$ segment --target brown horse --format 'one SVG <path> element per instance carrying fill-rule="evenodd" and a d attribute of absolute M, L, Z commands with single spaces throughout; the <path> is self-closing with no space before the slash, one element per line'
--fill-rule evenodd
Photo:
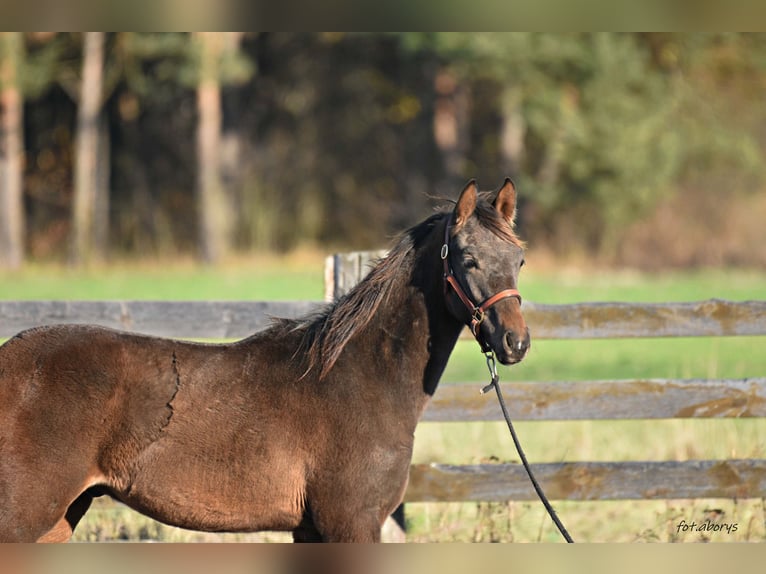
<path fill-rule="evenodd" d="M 521 361 L 529 347 L 529 335 L 521 312 L 516 280 L 523 261 L 523 247 L 513 231 L 517 192 L 509 179 L 497 193 L 480 193 L 471 180 L 452 209 L 434 215 L 408 231 L 357 287 L 319 314 L 299 320 L 278 320 L 269 328 L 236 343 L 202 344 L 138 335 L 90 325 L 65 325 L 36 328 L 20 333 L 0 347 L 0 541 L 67 541 L 95 496 L 108 495 L 157 520 L 188 529 L 222 531 L 291 530 L 296 541 L 379 541 L 382 522 L 403 499 L 411 461 L 414 429 L 439 380 L 463 325 L 471 324 L 480 343 L 506 365 Z"/>

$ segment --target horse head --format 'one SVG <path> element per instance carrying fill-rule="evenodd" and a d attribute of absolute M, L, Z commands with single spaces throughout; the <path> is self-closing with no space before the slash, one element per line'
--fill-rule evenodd
<path fill-rule="evenodd" d="M 524 246 L 513 231 L 516 211 L 516 191 L 512 181 L 508 178 L 496 193 L 480 193 L 473 179 L 466 185 L 445 225 L 445 236 L 441 254 L 444 270 L 446 304 L 452 316 L 468 324 L 484 352 L 493 352 L 502 364 L 516 364 L 524 358 L 530 347 L 530 337 L 521 309 L 521 296 L 518 290 L 518 276 L 524 261 Z"/>

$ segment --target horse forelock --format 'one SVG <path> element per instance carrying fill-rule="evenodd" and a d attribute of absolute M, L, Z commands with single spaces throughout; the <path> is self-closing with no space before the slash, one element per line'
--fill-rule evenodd
<path fill-rule="evenodd" d="M 521 248 L 525 247 L 524 242 L 516 235 L 514 227 L 514 222 L 510 222 L 504 218 L 492 204 L 492 192 L 483 192 L 479 194 L 480 200 L 476 206 L 475 213 L 481 224 L 495 235 Z"/>

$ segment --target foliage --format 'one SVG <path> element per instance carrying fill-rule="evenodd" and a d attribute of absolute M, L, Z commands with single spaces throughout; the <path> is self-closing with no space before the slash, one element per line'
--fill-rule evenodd
<path fill-rule="evenodd" d="M 525 223 L 547 227 L 564 227 L 568 241 L 580 241 L 597 248 L 613 244 L 618 231 L 657 200 L 678 172 L 681 160 L 680 134 L 668 129 L 679 100 L 671 77 L 653 68 L 649 51 L 638 36 L 613 33 L 555 35 L 526 33 L 493 33 L 467 35 L 445 34 L 432 39 L 432 43 L 458 71 L 465 81 L 480 77 L 491 78 L 505 97 L 513 99 L 509 113 L 518 113 L 524 121 L 524 156 L 519 163 L 521 184 L 538 209 L 535 221 Z M 577 221 L 569 225 L 564 220 L 575 214 Z"/>
<path fill-rule="evenodd" d="M 616 260 L 627 240 L 624 232 L 683 189 L 711 197 L 724 181 L 733 197 L 764 188 L 762 161 L 766 114 L 759 102 L 766 77 L 766 36 L 757 34 L 495 33 L 413 33 L 377 34 L 259 33 L 228 37 L 218 68 L 222 85 L 223 137 L 221 147 L 222 176 L 236 221 L 231 222 L 240 249 L 289 249 L 305 243 L 360 248 L 379 246 L 382 238 L 424 217 L 434 205 L 430 195 L 453 197 L 464 179 L 475 176 L 485 188 L 512 174 L 521 190 L 519 225 L 532 244 L 545 245 L 559 254 L 589 251 Z M 110 128 L 111 247 L 118 252 L 186 253 L 197 243 L 194 86 L 202 79 L 199 51 L 193 35 L 174 33 L 116 33 L 107 35 L 104 108 Z M 80 34 L 27 34 L 23 79 L 27 146 L 26 195 L 29 252 L 36 257 L 62 257 L 69 232 L 72 128 L 76 112 L 81 52 Z M 449 109 L 457 140 L 449 150 L 437 137 L 436 128 L 442 110 Z M 679 217 L 679 225 L 700 225 L 694 218 Z"/>

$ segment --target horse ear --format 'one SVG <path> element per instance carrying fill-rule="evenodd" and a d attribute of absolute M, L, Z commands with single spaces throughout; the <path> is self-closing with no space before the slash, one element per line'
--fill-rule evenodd
<path fill-rule="evenodd" d="M 471 179 L 464 188 L 461 193 L 454 210 L 455 220 L 457 227 L 463 226 L 468 219 L 473 213 L 475 209 L 477 201 L 478 189 L 475 179 Z"/>
<path fill-rule="evenodd" d="M 493 203 L 498 212 L 508 221 L 511 226 L 514 225 L 516 214 L 516 190 L 514 184 L 510 178 L 506 178 L 503 185 L 498 192 Z"/>

